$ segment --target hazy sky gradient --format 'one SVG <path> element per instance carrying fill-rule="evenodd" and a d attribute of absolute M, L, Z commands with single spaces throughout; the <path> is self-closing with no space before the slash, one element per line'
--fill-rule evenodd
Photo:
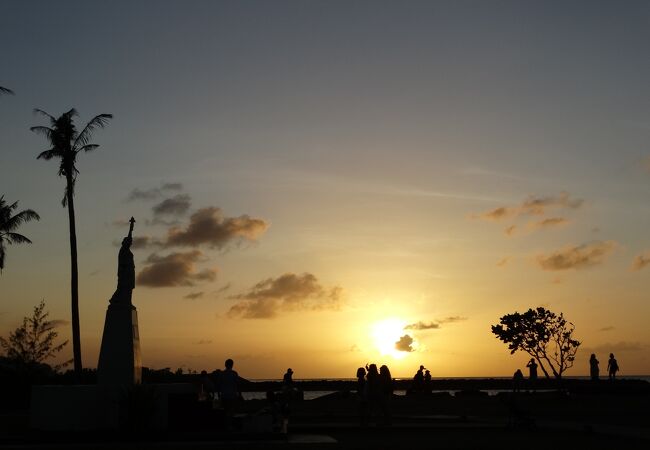
<path fill-rule="evenodd" d="M 541 305 L 566 313 L 583 343 L 573 375 L 587 374 L 589 353 L 596 352 L 603 364 L 609 351 L 616 353 L 623 375 L 650 373 L 649 269 L 630 270 L 636 256 L 649 253 L 650 158 L 650 4 L 646 2 L 553 1 L 427 2 L 405 1 L 59 2 L 5 1 L 0 19 L 1 84 L 17 94 L 0 98 L 0 194 L 43 217 L 21 229 L 35 244 L 8 247 L 6 269 L 0 277 L 0 331 L 9 332 L 43 297 L 55 318 L 69 320 L 69 252 L 67 214 L 60 204 L 65 182 L 56 176 L 57 164 L 34 159 L 47 142 L 27 129 L 44 121 L 30 112 L 37 107 L 57 115 L 75 106 L 84 121 L 101 112 L 116 115 L 107 129 L 96 132 L 97 152 L 80 155 L 76 202 L 79 247 L 82 348 L 85 366 L 95 367 L 107 303 L 114 290 L 118 243 L 129 229 L 112 225 L 133 215 L 137 220 L 135 234 L 164 240 L 170 225 L 153 224 L 153 205 L 176 195 L 190 195 L 191 207 L 182 217 L 165 216 L 184 229 L 199 208 L 219 207 L 227 218 L 245 215 L 266 221 L 268 229 L 253 241 L 231 241 L 225 248 L 157 247 L 134 250 L 138 272 L 150 256 L 200 250 L 194 269 L 218 271 L 216 279 L 182 287 L 137 287 L 133 295 L 139 314 L 144 365 L 217 369 L 231 355 L 242 375 L 254 378 L 279 377 L 289 365 L 298 377 L 350 376 L 366 361 L 388 363 L 395 376 L 410 376 L 421 362 L 436 376 L 511 375 L 527 358 L 513 355 L 489 331 L 503 314 Z M 312 273 L 320 290 L 308 290 L 310 296 L 270 300 L 278 307 L 275 317 L 250 319 L 229 315 L 232 306 L 247 299 L 253 285 L 289 274 Z M 374 324 L 391 318 L 404 323 L 444 321 L 448 317 L 466 318 L 431 330 L 403 332 L 415 338 L 418 348 L 398 361 L 377 351 Z M 524 213 L 499 221 L 479 219 L 479 215 L 500 207 L 521 208 L 528 197 L 560 199 L 563 192 L 584 202 L 577 208 L 553 205 L 541 217 Z M 539 258 L 577 247 L 572 253 L 603 249 L 603 254 L 567 270 L 543 270 Z M 131 190 L 156 188 L 180 182 L 183 190 L 163 190 L 157 199 L 127 201 Z M 325 301 L 336 286 L 342 289 L 335 308 Z M 566 224 L 542 226 L 542 219 L 566 218 Z"/>

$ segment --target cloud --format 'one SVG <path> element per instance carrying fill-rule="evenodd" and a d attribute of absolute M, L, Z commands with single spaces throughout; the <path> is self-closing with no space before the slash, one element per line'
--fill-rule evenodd
<path fill-rule="evenodd" d="M 449 323 L 454 323 L 469 320 L 465 317 L 459 316 L 450 316 L 445 318 L 438 321 L 438 323 L 442 324 Z"/>
<path fill-rule="evenodd" d="M 203 297 L 204 293 L 205 292 L 192 292 L 194 293 L 190 293 L 182 297 L 185 299 L 192 300 L 194 300 Z"/>
<path fill-rule="evenodd" d="M 339 309 L 342 301 L 342 288 L 337 286 L 330 288 L 323 287 L 312 273 L 304 273 L 300 275 L 292 273 L 287 273 L 275 278 L 269 278 L 254 285 L 248 292 L 229 297 L 240 301 L 230 308 L 228 313 L 229 317 L 256 318 L 273 318 L 280 312 L 315 310 L 334 310 Z"/>
<path fill-rule="evenodd" d="M 497 221 L 515 216 L 517 212 L 516 208 L 504 207 L 500 207 L 474 216 L 474 218 L 477 218 L 485 220 L 490 220 Z"/>
<path fill-rule="evenodd" d="M 406 352 L 413 352 L 414 350 L 413 346 L 412 345 L 414 341 L 414 340 L 410 335 L 406 334 L 405 334 L 396 342 L 395 343 L 395 349 L 399 351 Z"/>
<path fill-rule="evenodd" d="M 510 257 L 505 257 L 501 259 L 496 263 L 496 266 L 501 267 L 502 267 L 506 266 L 509 262 L 510 261 Z"/>
<path fill-rule="evenodd" d="M 649 265 L 650 265 L 650 252 L 647 253 L 639 255 L 637 255 L 634 260 L 631 267 L 631 270 L 636 271 L 640 270 L 644 268 Z"/>
<path fill-rule="evenodd" d="M 148 236 L 144 235 L 146 236 L 137 236 L 133 237 L 132 243 L 131 246 L 132 249 L 140 249 L 145 248 L 151 244 L 152 243 L 152 239 Z"/>
<path fill-rule="evenodd" d="M 546 229 L 566 225 L 571 222 L 567 219 L 562 217 L 553 217 L 551 218 L 543 219 L 543 220 L 536 222 L 531 225 L 533 228 L 540 229 Z"/>
<path fill-rule="evenodd" d="M 404 327 L 405 330 L 421 330 L 436 329 L 440 328 L 440 324 L 436 322 L 426 322 L 418 321 L 418 322 L 410 324 Z"/>
<path fill-rule="evenodd" d="M 59 319 L 53 319 L 55 320 L 48 321 L 48 325 L 52 328 L 55 328 L 69 325 L 71 321 Z"/>
<path fill-rule="evenodd" d="M 191 216 L 189 226 L 184 230 L 178 227 L 174 227 L 169 230 L 164 246 L 184 246 L 195 247 L 205 243 L 212 248 L 223 248 L 233 241 L 247 240 L 254 241 L 268 229 L 269 225 L 266 221 L 244 215 L 237 217 L 224 217 L 220 208 L 214 207 L 200 209 Z"/>
<path fill-rule="evenodd" d="M 595 241 L 593 242 L 584 244 L 577 246 L 569 246 L 554 252 L 548 255 L 538 255 L 537 262 L 543 270 L 554 271 L 559 271 L 573 269 L 582 269 L 594 266 L 603 263 L 616 247 L 615 241 Z"/>
<path fill-rule="evenodd" d="M 472 215 L 473 218 L 485 220 L 496 221 L 527 215 L 540 216 L 544 215 L 550 209 L 578 209 L 583 205 L 584 200 L 571 198 L 567 192 L 562 192 L 556 196 L 536 196 L 532 195 L 526 198 L 521 204 L 512 206 L 502 206 L 483 213 Z"/>
<path fill-rule="evenodd" d="M 129 194 L 126 201 L 143 200 L 152 200 L 158 198 L 160 195 L 160 189 L 156 188 L 147 190 L 142 190 L 138 188 L 134 188 Z"/>
<path fill-rule="evenodd" d="M 191 203 L 190 195 L 185 194 L 179 194 L 173 197 L 168 198 L 153 206 L 152 209 L 154 216 L 170 215 L 177 216 L 181 216 L 189 210 Z"/>
<path fill-rule="evenodd" d="M 529 222 L 525 228 L 529 231 L 550 229 L 566 225 L 570 223 L 568 219 L 561 217 L 552 217 L 533 222 Z M 523 230 L 518 226 L 513 224 L 505 228 L 504 232 L 508 237 L 512 237 L 516 234 L 521 234 Z"/>
<path fill-rule="evenodd" d="M 439 329 L 441 325 L 449 323 L 453 323 L 467 320 L 467 317 L 455 316 L 451 316 L 433 321 L 427 322 L 420 321 L 406 325 L 403 330 L 415 330 L 419 331 L 433 329 Z"/>
<path fill-rule="evenodd" d="M 169 183 L 163 183 L 161 187 L 161 190 L 174 190 L 179 191 L 183 189 L 183 185 L 180 183 L 167 182 Z"/>
<path fill-rule="evenodd" d="M 553 208 L 579 209 L 585 201 L 581 199 L 571 199 L 569 194 L 566 192 L 561 192 L 559 196 L 551 196 L 543 197 L 529 196 L 522 204 L 520 208 L 520 214 L 537 215 L 545 215 L 546 209 Z"/>
<path fill-rule="evenodd" d="M 232 287 L 232 283 L 229 282 L 215 291 L 213 293 L 215 297 L 220 297 L 221 295 L 222 294 L 228 291 Z"/>
<path fill-rule="evenodd" d="M 607 326 L 598 330 L 598 331 L 603 332 L 611 331 L 615 329 L 615 327 L 613 326 Z"/>
<path fill-rule="evenodd" d="M 196 342 L 195 341 L 195 345 L 205 345 L 212 344 L 213 341 L 211 340 L 205 340 L 203 339 Z"/>
<path fill-rule="evenodd" d="M 127 197 L 127 201 L 133 201 L 138 200 L 149 201 L 157 199 L 161 197 L 165 191 L 180 191 L 182 188 L 182 184 L 178 183 L 163 183 L 160 187 L 156 188 L 146 189 L 142 189 L 136 188 L 131 191 Z"/>
<path fill-rule="evenodd" d="M 138 285 L 154 287 L 193 286 L 196 282 L 213 281 L 216 279 L 216 270 L 212 269 L 206 269 L 197 273 L 195 266 L 196 262 L 202 259 L 203 254 L 197 250 L 183 253 L 174 253 L 164 256 L 159 256 L 155 253 L 149 256 L 146 262 L 147 265 L 138 273 L 136 281 Z"/>

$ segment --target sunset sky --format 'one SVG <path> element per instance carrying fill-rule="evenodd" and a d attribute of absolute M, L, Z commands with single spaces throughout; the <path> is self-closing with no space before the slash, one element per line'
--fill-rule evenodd
<path fill-rule="evenodd" d="M 61 205 L 64 187 L 56 161 L 35 160 L 48 143 L 28 128 L 46 123 L 31 111 L 37 107 L 57 116 L 74 106 L 80 113 L 80 125 L 98 113 L 112 113 L 115 119 L 93 136 L 100 149 L 79 156 L 76 206 L 79 247 L 81 331 L 84 366 L 96 367 L 106 308 L 116 286 L 118 244 L 128 231 L 128 217 L 135 216 L 137 286 L 132 297 L 138 312 L 144 366 L 214 370 L 230 356 L 242 377 L 278 378 L 291 366 L 297 378 L 354 376 L 356 368 L 370 361 L 389 365 L 394 376 L 412 376 L 421 363 L 435 376 L 509 376 L 528 359 L 526 354 L 513 355 L 489 331 L 504 314 L 542 305 L 571 319 L 582 343 L 572 375 L 587 375 L 589 354 L 596 352 L 604 373 L 608 353 L 616 353 L 622 376 L 650 374 L 650 3 L 643 1 L 421 1 L 87 1 L 39 2 L 3 1 L 0 19 L 0 85 L 16 92 L 0 98 L 0 195 L 42 215 L 20 229 L 34 244 L 7 247 L 6 268 L 0 276 L 0 334 L 5 336 L 44 298 L 62 338 L 70 338 L 68 213 Z"/>

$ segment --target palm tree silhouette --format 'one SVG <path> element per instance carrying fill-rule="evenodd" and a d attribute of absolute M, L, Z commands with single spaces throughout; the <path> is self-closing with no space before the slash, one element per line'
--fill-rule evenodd
<path fill-rule="evenodd" d="M 13 91 L 7 88 L 0 86 L 0 95 L 5 94 L 13 95 L 14 93 Z"/>
<path fill-rule="evenodd" d="M 100 114 L 91 119 L 79 133 L 75 127 L 74 118 L 79 115 L 74 108 L 56 118 L 42 110 L 36 109 L 35 112 L 44 116 L 50 120 L 50 126 L 40 126 L 30 127 L 31 131 L 44 135 L 50 143 L 51 148 L 40 153 L 37 158 L 48 160 L 55 158 L 60 159 L 58 175 L 66 178 L 66 186 L 62 205 L 68 209 L 71 259 L 71 299 L 74 370 L 77 378 L 81 378 L 82 372 L 78 295 L 78 273 L 76 231 L 74 205 L 74 190 L 78 171 L 75 165 L 77 156 L 81 151 L 86 152 L 94 150 L 100 146 L 89 143 L 93 132 L 98 128 L 104 128 L 113 115 L 109 114 Z"/>
<path fill-rule="evenodd" d="M 33 220 L 40 220 L 40 216 L 34 211 L 30 209 L 21 211 L 12 216 L 12 211 L 18 207 L 18 201 L 8 206 L 3 196 L 0 196 L 0 274 L 4 268 L 5 256 L 5 243 L 10 245 L 14 244 L 31 243 L 33 242 L 23 235 L 15 232 L 23 223 Z"/>

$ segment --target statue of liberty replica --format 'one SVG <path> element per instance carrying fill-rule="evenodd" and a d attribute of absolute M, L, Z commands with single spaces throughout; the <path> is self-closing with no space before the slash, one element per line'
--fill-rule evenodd
<path fill-rule="evenodd" d="M 141 362 L 137 312 L 136 308 L 132 304 L 132 292 L 135 287 L 135 271 L 134 258 L 130 249 L 133 240 L 132 236 L 135 220 L 132 216 L 130 220 L 130 226 L 128 236 L 123 239 L 118 257 L 117 289 L 109 301 L 105 322 L 97 371 L 98 384 L 107 385 L 131 385 L 140 383 L 142 367 Z"/>

